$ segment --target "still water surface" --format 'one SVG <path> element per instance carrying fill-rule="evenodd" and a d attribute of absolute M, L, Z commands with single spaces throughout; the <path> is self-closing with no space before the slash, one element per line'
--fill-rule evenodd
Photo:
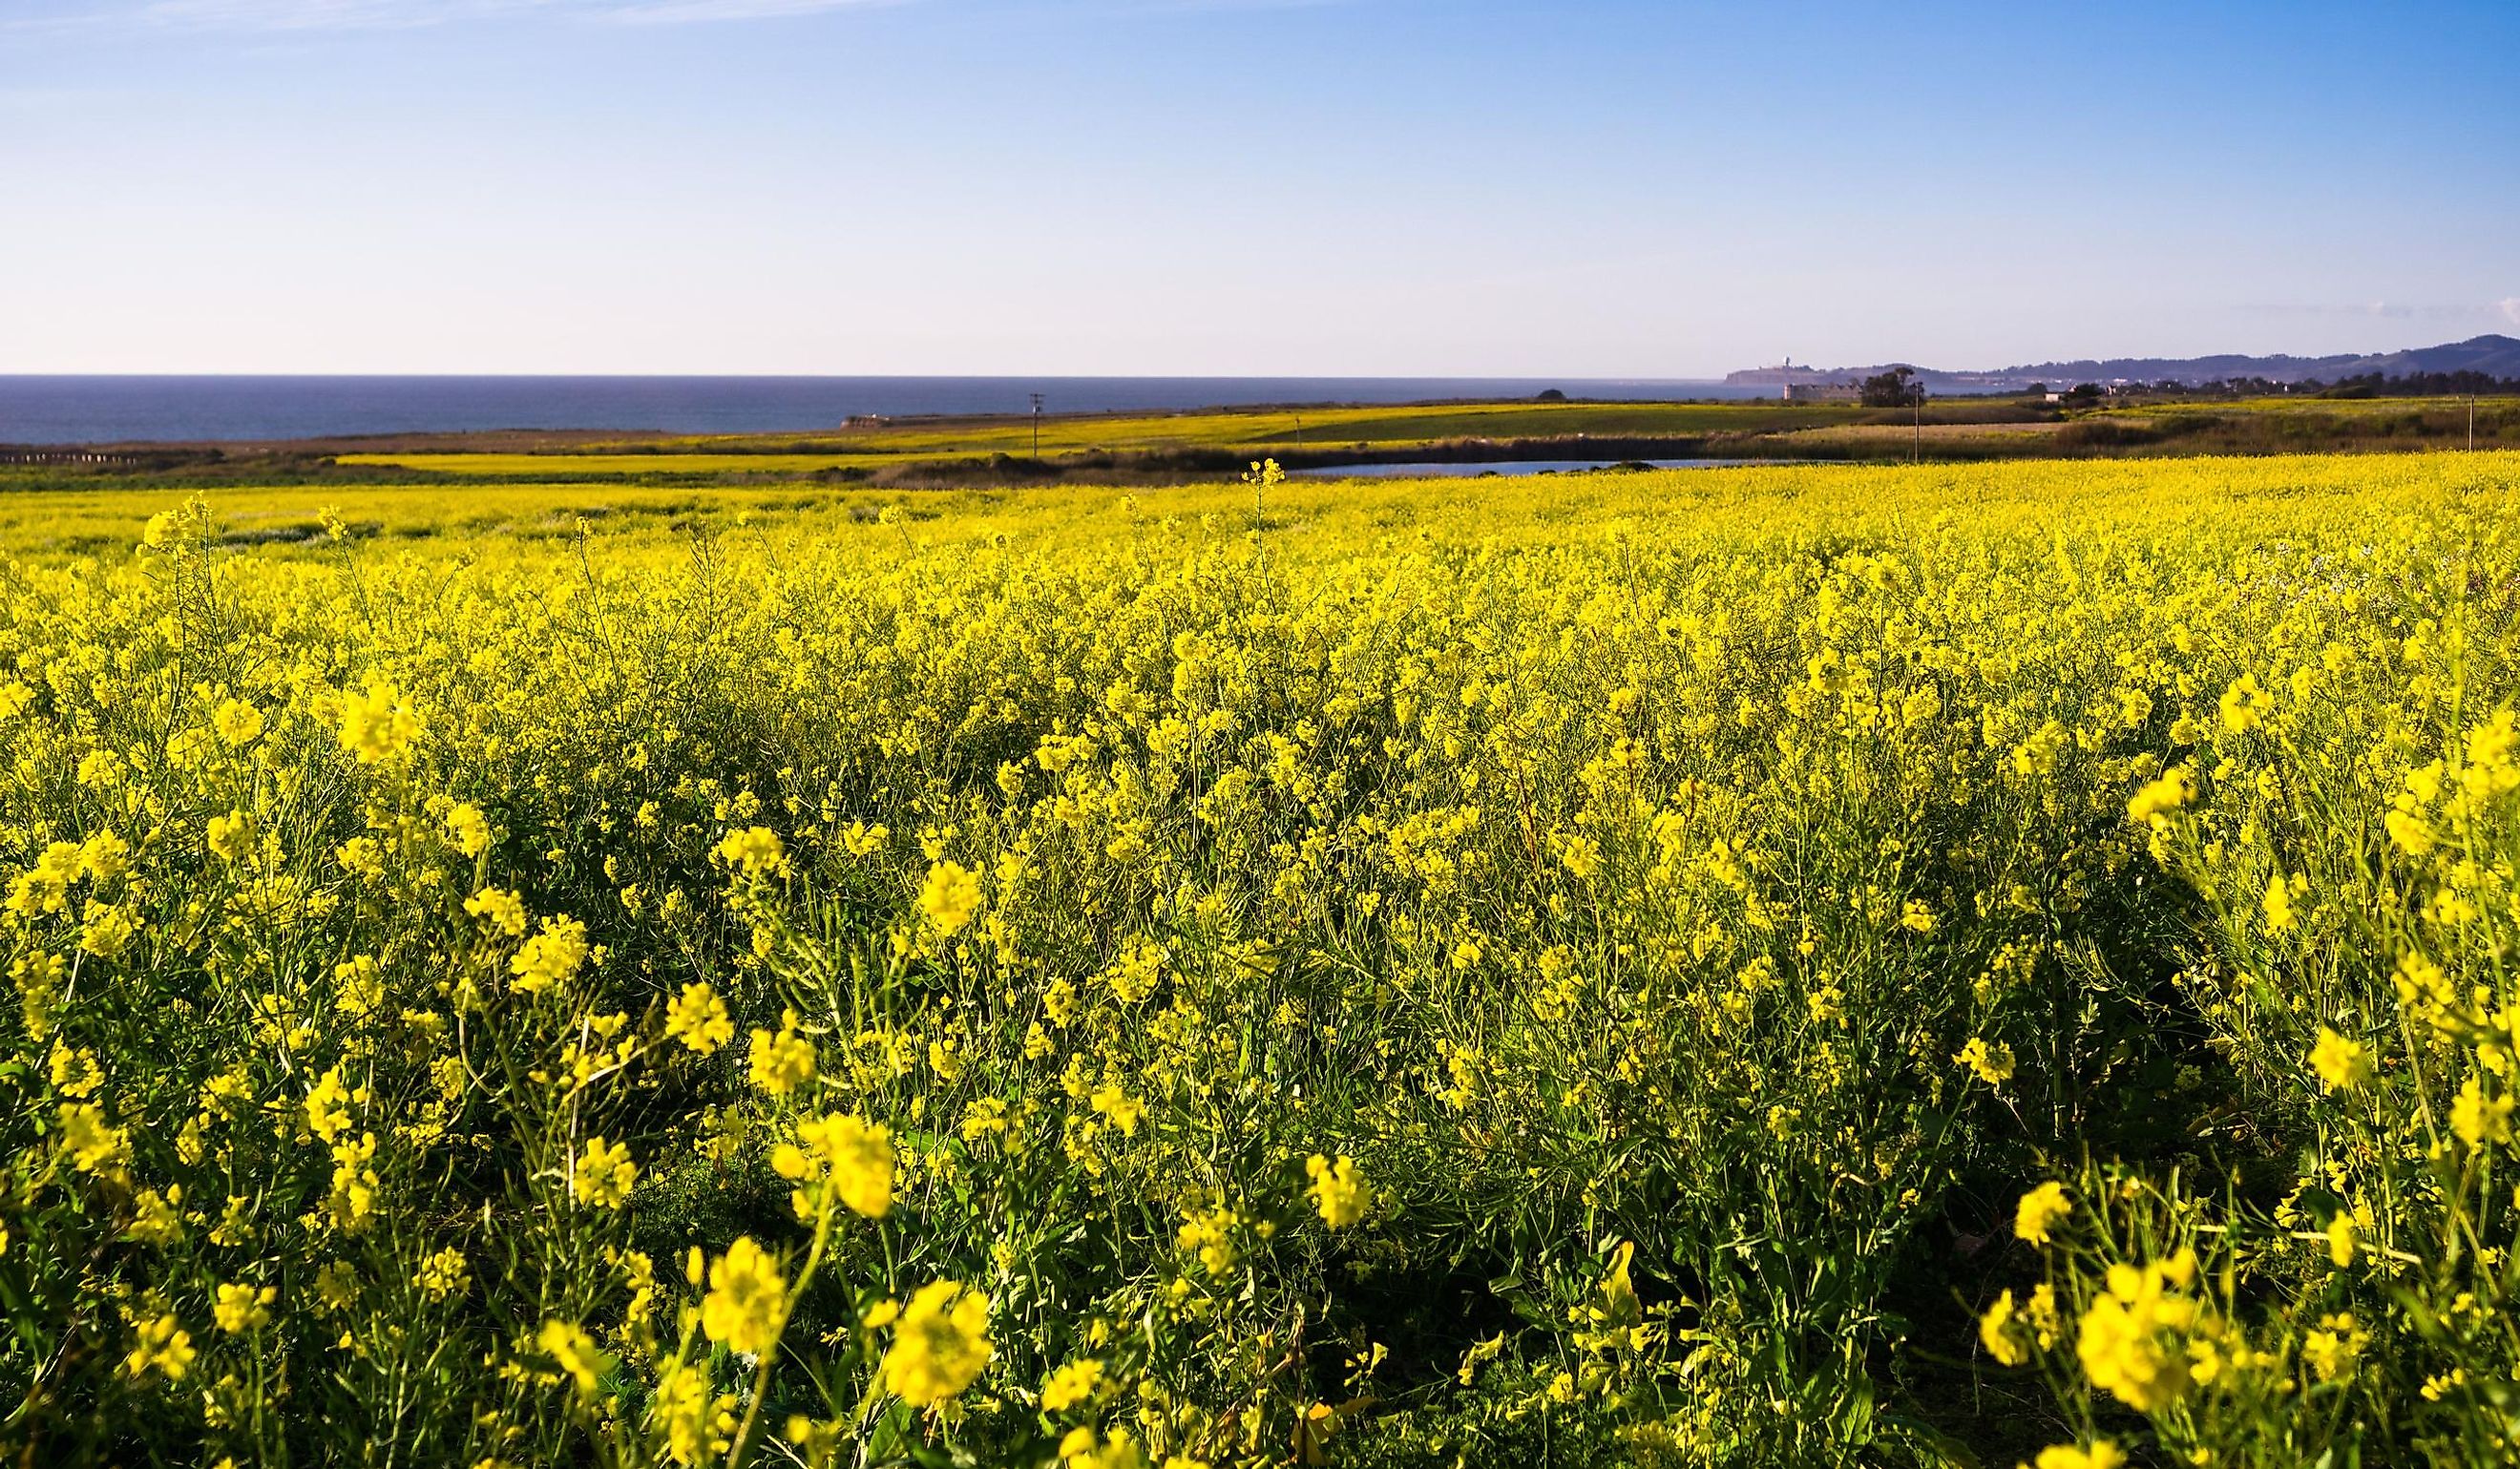
<path fill-rule="evenodd" d="M 1492 474 L 1512 476 L 1601 469 L 1614 463 L 1645 465 L 1655 468 L 1704 468 L 1745 466 L 1768 462 L 1732 459 L 1658 459 L 1640 461 L 1572 460 L 1566 461 L 1515 461 L 1477 463 L 1424 463 L 1370 464 L 1303 468 L 1288 471 L 1291 476 L 1338 478 L 1361 477 L 1405 477 L 1416 478 L 1475 477 Z"/>
<path fill-rule="evenodd" d="M 1577 397 L 1622 401 L 1747 397 L 1759 390 L 1702 381 L 1627 379 L 833 377 L 830 378 L 495 377 L 0 377 L 0 444 L 292 439 L 303 437 L 508 429 L 598 429 L 711 433 L 759 433 L 834 428 L 853 416 L 1025 414 L 1038 392 L 1047 413 L 1169 412 L 1215 406 L 1527 399 L 1552 386 Z"/>

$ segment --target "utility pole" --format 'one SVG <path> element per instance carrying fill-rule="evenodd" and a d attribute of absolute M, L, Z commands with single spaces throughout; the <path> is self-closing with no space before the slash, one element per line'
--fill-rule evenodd
<path fill-rule="evenodd" d="M 1040 456 L 1040 430 L 1044 400 L 1042 393 L 1034 392 L 1029 395 L 1032 420 L 1032 457 L 1038 460 Z"/>
<path fill-rule="evenodd" d="M 1925 390 L 1920 382 L 1914 389 L 1912 401 L 1914 412 L 1914 435 L 1912 463 L 1921 465 L 1921 407 L 1925 397 Z"/>
<path fill-rule="evenodd" d="M 2477 397 L 2472 393 L 2468 400 L 2467 450 L 2472 453 L 2475 448 L 2475 420 Z"/>

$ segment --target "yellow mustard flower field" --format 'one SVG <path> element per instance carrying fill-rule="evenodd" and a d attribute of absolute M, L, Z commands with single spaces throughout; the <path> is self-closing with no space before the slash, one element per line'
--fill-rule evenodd
<path fill-rule="evenodd" d="M 1254 482 L 1186 491 L 753 497 L 559 486 L 312 493 L 11 495 L 0 565 L 0 1445 L 21 1464 L 1380 1466 L 2508 1464 L 2520 1459 L 2514 1050 L 2520 1049 L 2520 455 L 1691 471 L 1455 483 Z"/>

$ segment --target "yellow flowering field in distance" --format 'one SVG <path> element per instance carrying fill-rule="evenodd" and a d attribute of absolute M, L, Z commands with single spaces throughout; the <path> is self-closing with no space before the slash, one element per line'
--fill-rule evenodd
<path fill-rule="evenodd" d="M 1588 402 L 1550 404 L 1522 401 L 1244 408 L 1154 414 L 1051 414 L 1038 423 L 1013 414 L 939 419 L 909 418 L 827 430 L 586 443 L 559 453 L 351 452 L 338 457 L 346 465 L 394 465 L 478 474 L 566 472 L 570 465 L 589 472 L 753 469 L 810 470 L 840 463 L 872 464 L 943 455 L 1066 453 L 1079 451 L 1427 443 L 1454 438 L 1563 437 L 1577 435 L 1679 435 L 1784 429 L 1871 421 L 1886 416 L 1856 404 Z M 1935 417 L 2002 418 L 2025 411 L 2017 404 L 1996 401 L 1938 406 Z M 817 453 L 781 453 L 803 444 Z"/>
<path fill-rule="evenodd" d="M 874 466 L 925 455 L 835 449 L 825 453 L 712 453 L 705 451 L 645 454 L 590 452 L 551 453 L 507 453 L 485 452 L 351 454 L 339 456 L 338 462 L 349 466 L 385 466 L 478 476 L 485 479 L 658 474 L 802 476 L 852 466 Z"/>
<path fill-rule="evenodd" d="M 1227 1466 L 2512 1463 L 2520 1454 L 2520 1338 L 2511 1310 L 2520 941 L 2518 454 L 1650 473 L 936 494 L 548 485 L 0 496 L 0 935 L 14 1002 L 0 1009 L 0 1445 L 27 1463 Z"/>

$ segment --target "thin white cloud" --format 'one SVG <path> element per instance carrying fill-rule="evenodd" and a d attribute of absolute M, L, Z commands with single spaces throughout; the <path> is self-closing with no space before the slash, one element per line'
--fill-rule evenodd
<path fill-rule="evenodd" d="M 0 30 L 13 29 L 278 33 L 398 30 L 533 14 L 627 23 L 664 24 L 773 19 L 892 3 L 902 0 L 94 0 L 38 16 L 0 20 Z"/>
<path fill-rule="evenodd" d="M 2418 319 L 2429 321 L 2474 321 L 2478 309 L 2472 303 L 2426 302 L 2422 303 L 2372 301 L 2352 303 L 2290 301 L 2244 302 L 2234 309 L 2247 314 L 2273 317 L 2365 317 L 2396 320 Z"/>
<path fill-rule="evenodd" d="M 634 3 L 600 7 L 594 12 L 604 19 L 623 23 L 655 24 L 772 19 L 896 3 L 902 0 L 638 0 Z"/>
<path fill-rule="evenodd" d="M 196 30 L 292 31 L 405 28 L 437 24 L 448 22 L 556 8 L 560 0 L 150 0 L 128 14 L 140 25 Z"/>
<path fill-rule="evenodd" d="M 1119 17 L 1148 17 L 1252 11 L 1275 11 L 1324 8 L 1350 4 L 1354 0 L 1117 0 L 1099 7 L 1102 14 Z"/>
<path fill-rule="evenodd" d="M 2516 325 L 2520 325 L 2520 296 L 2504 297 L 2496 304 L 2496 309 L 2505 318 Z"/>
<path fill-rule="evenodd" d="M 90 110 L 107 105 L 127 103 L 135 94 L 124 89 L 97 87 L 34 87 L 30 88 L 0 88 L 0 111 L 55 112 Z"/>

